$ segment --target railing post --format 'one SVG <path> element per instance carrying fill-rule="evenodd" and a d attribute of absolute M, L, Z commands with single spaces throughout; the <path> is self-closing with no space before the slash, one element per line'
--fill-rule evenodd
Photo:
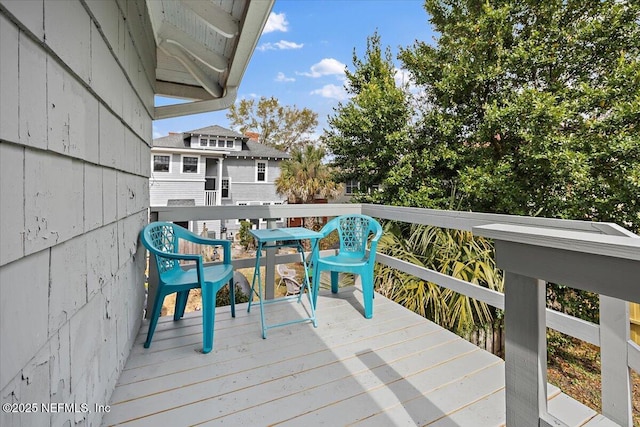
<path fill-rule="evenodd" d="M 601 331 L 603 415 L 626 427 L 631 426 L 630 400 L 631 396 L 629 373 L 629 354 L 627 342 L 629 338 L 628 300 L 640 303 L 640 295 L 637 291 L 640 269 L 640 240 L 626 236 L 605 236 L 581 232 L 500 224 L 473 227 L 474 234 L 494 239 L 496 250 L 496 265 L 507 272 L 505 299 L 505 324 L 511 315 L 518 317 L 518 322 L 531 322 L 534 316 L 526 310 L 525 299 L 515 307 L 520 311 L 513 314 L 513 304 L 507 305 L 514 298 L 510 282 L 520 282 L 522 290 L 531 287 L 527 282 L 534 279 L 518 279 L 515 275 L 537 278 L 600 294 L 601 302 Z M 508 426 L 535 425 L 539 422 L 541 426 L 558 425 L 559 421 L 543 410 L 534 424 L 507 419 Z M 524 331 L 508 329 L 514 323 L 508 323 L 505 327 L 507 341 L 506 350 L 509 355 L 510 346 L 528 344 L 519 342 L 518 333 L 527 333 L 526 324 L 520 326 Z M 507 383 L 507 413 L 523 411 L 533 417 L 526 407 L 509 407 L 521 403 L 513 399 L 509 400 L 510 388 L 521 388 L 510 379 Z M 532 383 L 531 375 L 533 371 L 529 367 L 524 371 L 525 379 Z M 507 378 L 518 373 L 508 373 L 514 367 L 507 364 Z M 528 348 L 514 350 L 523 352 L 525 358 Z M 535 310 L 539 310 L 539 302 L 536 298 Z M 538 400 L 537 404 L 540 409 L 542 405 Z"/>
<path fill-rule="evenodd" d="M 215 205 L 218 206 L 222 205 L 221 201 L 222 195 L 222 190 L 223 168 L 223 157 L 219 157 L 221 158 L 218 158 L 217 169 L 218 174 L 217 175 L 217 186 L 215 196 Z"/>
<path fill-rule="evenodd" d="M 602 399 L 602 414 L 622 427 L 633 427 L 631 392 L 632 388 L 630 370 L 628 360 L 627 342 L 630 338 L 629 309 L 628 302 L 618 299 L 600 295 L 600 324 Z"/>
<path fill-rule="evenodd" d="M 505 358 L 506 406 L 506 426 L 538 427 L 540 417 L 545 418 L 547 410 L 547 394 L 546 390 L 547 380 L 545 300 L 545 282 L 507 271 L 505 275 L 505 331 L 506 335 Z"/>

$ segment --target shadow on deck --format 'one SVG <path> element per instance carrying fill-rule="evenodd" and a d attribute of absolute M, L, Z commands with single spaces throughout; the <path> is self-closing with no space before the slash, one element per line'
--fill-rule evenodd
<path fill-rule="evenodd" d="M 251 313 L 246 313 L 246 304 L 237 305 L 237 318 L 231 318 L 228 306 L 217 310 L 214 350 L 208 355 L 201 354 L 201 318 L 199 312 L 189 314 L 175 324 L 170 317 L 161 318 L 150 349 L 142 348 L 148 326 L 144 324 L 111 398 L 111 410 L 103 419 L 103 425 L 151 426 L 156 425 L 353 425 L 501 426 L 505 421 L 504 361 L 380 295 L 376 295 L 374 318 L 364 319 L 360 289 L 348 286 L 335 295 L 324 290 L 318 301 L 318 329 L 309 323 L 297 324 L 269 330 L 266 341 L 261 338 L 259 306 L 252 307 Z M 571 426 L 580 426 L 594 417 L 596 413 L 549 386 L 549 411 Z M 269 324 L 294 319 L 306 313 L 305 303 L 286 302 L 267 306 L 266 315 Z"/>

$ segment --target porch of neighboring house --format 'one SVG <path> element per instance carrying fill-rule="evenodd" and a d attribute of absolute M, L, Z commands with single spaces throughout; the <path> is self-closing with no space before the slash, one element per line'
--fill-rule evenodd
<path fill-rule="evenodd" d="M 111 410 L 103 419 L 103 425 L 281 425 L 385 425 L 492 426 L 510 425 L 631 426 L 630 391 L 624 384 L 630 382 L 630 370 L 640 370 L 640 346 L 630 341 L 629 302 L 638 299 L 629 286 L 628 273 L 638 271 L 637 238 L 616 225 L 396 207 L 351 204 L 347 205 L 315 205 L 152 208 L 152 220 L 222 220 L 247 217 L 275 218 L 267 226 L 282 218 L 363 213 L 377 218 L 469 230 L 487 235 L 496 241 L 498 265 L 508 272 L 506 281 L 515 291 L 502 294 L 378 253 L 376 261 L 500 308 L 511 307 L 519 316 L 506 316 L 506 362 L 377 293 L 373 320 L 364 319 L 360 287 L 346 286 L 337 295 L 322 289 L 317 305 L 318 328 L 306 322 L 269 330 L 265 341 L 261 338 L 259 305 L 246 312 L 246 303 L 236 306 L 236 318 L 232 318 L 228 307 L 217 308 L 214 348 L 210 354 L 202 354 L 202 328 L 200 312 L 192 313 L 175 323 L 170 316 L 161 319 L 150 349 L 142 348 L 148 326 L 145 321 L 110 400 Z M 603 411 L 600 415 L 546 383 L 546 326 L 601 347 Z M 543 282 L 533 278 L 561 273 L 563 281 L 577 287 L 601 283 L 603 275 L 612 279 L 601 298 L 601 324 L 594 324 L 546 309 L 540 291 Z M 309 306 L 290 302 L 268 305 L 265 312 L 268 324 L 305 316 Z M 275 264 L 297 262 L 297 254 L 272 255 L 261 258 L 267 279 L 265 296 L 272 299 Z M 236 269 L 253 267 L 254 258 L 232 260 Z M 598 263 L 624 259 L 620 268 L 612 269 Z M 577 267 L 558 270 L 554 260 Z M 589 266 L 577 268 L 583 257 Z M 520 239 L 516 246 L 509 246 L 510 240 Z M 517 263 L 526 257 L 524 268 Z"/>

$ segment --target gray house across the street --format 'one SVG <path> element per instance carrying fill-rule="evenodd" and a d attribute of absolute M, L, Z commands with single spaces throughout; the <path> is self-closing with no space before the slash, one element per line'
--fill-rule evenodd
<path fill-rule="evenodd" d="M 167 136 L 154 139 L 151 151 L 151 175 L 149 183 L 151 206 L 208 206 L 231 205 L 260 205 L 283 204 L 286 199 L 276 193 L 274 181 L 280 175 L 280 164 L 282 160 L 289 158 L 288 154 L 261 143 L 250 137 L 216 125 L 206 127 L 181 133 L 171 133 Z M 226 221 L 191 221 L 182 225 L 199 234 L 206 228 L 210 236 L 230 238 L 235 235 L 240 226 L 238 220 Z M 266 221 L 259 219 L 250 219 L 256 228 L 265 227 Z"/>

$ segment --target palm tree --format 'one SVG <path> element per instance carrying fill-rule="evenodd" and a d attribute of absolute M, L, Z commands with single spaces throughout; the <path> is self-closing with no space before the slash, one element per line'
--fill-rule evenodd
<path fill-rule="evenodd" d="M 312 203 L 316 197 L 331 199 L 341 193 L 342 189 L 341 185 L 332 180 L 330 167 L 323 162 L 326 151 L 322 148 L 309 144 L 302 148 L 293 148 L 290 159 L 281 162 L 281 174 L 275 181 L 277 193 L 286 197 L 290 203 Z M 304 225 L 312 229 L 314 225 L 314 218 L 307 218 Z"/>
<path fill-rule="evenodd" d="M 480 237 L 474 237 L 470 231 L 444 229 L 433 226 L 412 225 L 405 238 L 401 237 L 404 233 L 388 224 L 378 246 L 378 251 L 395 257 L 499 292 L 503 292 L 503 277 L 501 271 L 495 265 L 493 245 L 487 240 Z M 475 327 L 491 324 L 497 313 L 484 303 L 385 266 L 379 266 L 376 272 L 376 283 L 379 290 L 391 299 L 449 329 L 460 334 L 465 334 Z"/>

